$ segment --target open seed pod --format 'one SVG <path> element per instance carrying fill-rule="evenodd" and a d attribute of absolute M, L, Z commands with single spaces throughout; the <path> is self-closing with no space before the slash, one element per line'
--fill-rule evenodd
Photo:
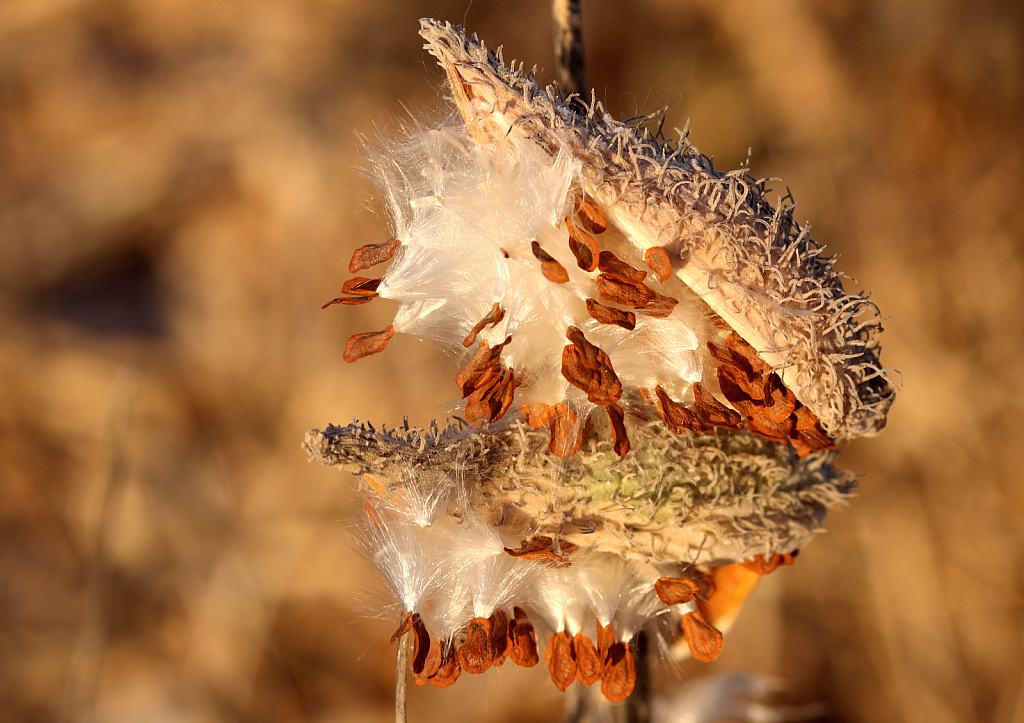
<path fill-rule="evenodd" d="M 363 304 L 380 297 L 400 302 L 394 322 L 383 330 L 354 335 L 345 346 L 346 362 L 382 352 L 398 332 L 419 335 L 456 351 L 462 360 L 454 381 L 465 400 L 464 419 L 443 429 L 378 431 L 361 424 L 310 431 L 304 443 L 312 458 L 362 474 L 367 497 L 367 555 L 381 572 L 406 620 L 417 618 L 416 682 L 451 685 L 462 671 L 478 674 L 508 659 L 530 666 L 544 657 L 557 687 L 598 682 L 609 701 L 628 697 L 635 677 L 631 640 L 641 631 L 664 636 L 700 660 L 713 660 L 722 650 L 722 634 L 759 577 L 789 562 L 821 527 L 827 510 L 848 500 L 854 477 L 832 467 L 836 442 L 880 431 L 895 391 L 878 359 L 879 318 L 867 297 L 846 293 L 832 262 L 795 222 L 789 206 L 769 204 L 765 184 L 741 170 L 722 174 L 681 135 L 677 142 L 610 118 L 599 103 L 569 102 L 449 25 L 424 19 L 420 33 L 445 72 L 458 112 L 444 122 L 366 147 L 370 166 L 392 218 L 394 238 L 357 249 L 348 268 L 353 274 L 388 263 L 383 277 L 352 277 L 334 303 Z M 549 643 L 537 643 L 534 626 Z"/>

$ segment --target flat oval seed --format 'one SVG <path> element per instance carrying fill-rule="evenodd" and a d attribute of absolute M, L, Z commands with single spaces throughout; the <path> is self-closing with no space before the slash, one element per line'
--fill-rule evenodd
<path fill-rule="evenodd" d="M 346 362 L 351 363 L 370 355 L 378 353 L 384 350 L 396 333 L 392 325 L 388 325 L 383 331 L 358 334 L 354 335 L 347 341 L 343 357 Z"/>

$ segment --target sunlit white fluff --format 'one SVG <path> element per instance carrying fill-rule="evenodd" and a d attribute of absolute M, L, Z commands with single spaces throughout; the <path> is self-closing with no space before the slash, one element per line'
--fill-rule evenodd
<path fill-rule="evenodd" d="M 402 245 L 377 290 L 380 296 L 401 302 L 393 324 L 395 331 L 430 339 L 466 358 L 476 350 L 476 343 L 467 352 L 461 342 L 497 302 L 505 312 L 505 318 L 476 337 L 492 346 L 512 336 L 500 359 L 523 382 L 515 394 L 517 404 L 569 402 L 580 413 L 580 425 L 595 408 L 583 392 L 568 384 L 560 371 L 568 326 L 582 328 L 588 340 L 607 352 L 624 387 L 652 389 L 661 385 L 674 399 L 686 400 L 692 384 L 703 376 L 705 332 L 702 305 L 674 276 L 662 284 L 655 273 L 648 273 L 647 286 L 680 302 L 668 318 L 648 317 L 638 310 L 635 332 L 594 321 L 587 312 L 586 298 L 600 299 L 594 282 L 598 274 L 580 269 L 569 247 L 565 218 L 572 215 L 581 184 L 579 163 L 563 150 L 550 155 L 525 140 L 511 140 L 502 148 L 480 146 L 471 140 L 461 123 L 412 132 L 405 139 L 383 141 L 367 153 Z M 600 245 L 637 269 L 649 270 L 636 246 L 612 226 L 597 238 Z M 530 245 L 535 241 L 563 266 L 570 280 L 559 285 L 546 279 Z"/>

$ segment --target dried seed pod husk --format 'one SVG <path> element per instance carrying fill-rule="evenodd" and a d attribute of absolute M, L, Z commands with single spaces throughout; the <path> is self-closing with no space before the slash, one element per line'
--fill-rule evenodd
<path fill-rule="evenodd" d="M 536 85 L 532 76 L 504 65 L 500 54 L 489 53 L 480 43 L 447 24 L 427 19 L 421 21 L 421 34 L 448 77 L 449 87 L 472 140 L 484 147 L 502 148 L 524 139 L 551 156 L 564 151 L 580 162 L 582 194 L 602 209 L 608 223 L 615 226 L 642 251 L 667 245 L 682 261 L 673 272 L 758 353 L 820 421 L 824 435 L 833 440 L 876 434 L 883 427 L 896 390 L 878 359 L 878 335 L 882 329 L 876 309 L 865 296 L 846 293 L 834 263 L 794 220 L 791 206 L 771 206 L 765 183 L 749 176 L 745 169 L 728 173 L 720 172 L 682 136 L 677 144 L 611 118 L 595 99 L 581 117 L 579 107 Z M 626 306 L 643 307 L 642 288 L 599 277 L 602 298 Z"/>
<path fill-rule="evenodd" d="M 595 415 L 592 431 L 580 429 L 571 407 L 563 403 L 554 410 L 547 430 L 505 418 L 485 429 L 455 425 L 430 431 L 397 429 L 383 432 L 358 424 L 309 432 L 305 445 L 313 457 L 372 477 L 374 489 L 401 496 L 412 485 L 426 489 L 449 483 L 450 469 L 458 469 L 468 505 L 483 519 L 496 521 L 511 512 L 534 529 L 559 531 L 559 541 L 577 543 L 582 551 L 607 552 L 657 563 L 690 562 L 715 568 L 762 555 L 784 554 L 806 545 L 819 532 L 826 510 L 847 503 L 855 485 L 854 474 L 832 468 L 828 453 L 813 453 L 802 459 L 792 450 L 744 430 L 716 429 L 714 434 L 671 431 L 661 420 L 631 421 L 630 438 L 645 440 L 622 458 L 612 454 L 610 423 Z M 667 497 L 654 494 L 658 489 L 683 490 Z M 576 523 L 588 519 L 586 532 Z"/>

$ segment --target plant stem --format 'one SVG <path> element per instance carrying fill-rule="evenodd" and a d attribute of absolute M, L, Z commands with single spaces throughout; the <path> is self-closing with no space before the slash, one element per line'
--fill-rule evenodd
<path fill-rule="evenodd" d="M 557 82 L 565 95 L 577 94 L 581 97 L 588 93 L 586 65 L 582 32 L 581 5 L 582 0 L 552 0 Z"/>
<path fill-rule="evenodd" d="M 412 636 L 406 633 L 399 640 L 396 666 L 395 703 L 395 716 L 396 723 L 407 723 L 406 701 L 407 697 L 408 659 Z"/>

